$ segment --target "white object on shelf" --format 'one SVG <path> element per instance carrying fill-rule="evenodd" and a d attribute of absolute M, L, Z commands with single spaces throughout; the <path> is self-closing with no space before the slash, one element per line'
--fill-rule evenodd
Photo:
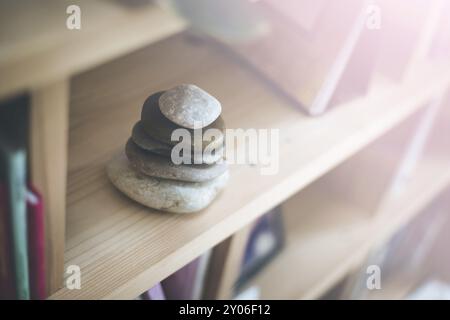
<path fill-rule="evenodd" d="M 439 280 L 434 279 L 427 282 L 421 286 L 411 294 L 407 296 L 407 300 L 450 300 L 450 285 Z"/>
<path fill-rule="evenodd" d="M 259 300 L 261 295 L 260 288 L 257 286 L 252 286 L 239 293 L 239 294 L 235 296 L 234 300 Z"/>

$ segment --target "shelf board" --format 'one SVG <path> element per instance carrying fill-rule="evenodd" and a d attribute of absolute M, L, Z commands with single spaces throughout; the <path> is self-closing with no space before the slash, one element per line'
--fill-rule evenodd
<path fill-rule="evenodd" d="M 287 244 L 280 255 L 249 283 L 247 287 L 256 286 L 260 289 L 262 299 L 317 299 L 339 281 L 353 268 L 361 263 L 371 248 L 388 238 L 397 230 L 410 221 L 419 213 L 450 184 L 450 170 L 447 157 L 426 157 L 419 166 L 407 189 L 394 201 L 384 207 L 382 212 L 372 215 L 367 211 L 325 191 L 328 183 L 325 177 L 286 202 L 284 206 L 287 230 Z M 326 202 L 322 199 L 326 193 Z"/>
<path fill-rule="evenodd" d="M 49 82 L 67 77 L 142 47 L 150 43 L 179 32 L 187 27 L 185 22 L 154 4 L 145 4 L 136 8 L 127 4 L 123 1 L 90 1 L 86 0 L 70 1 L 5 1 L 0 4 L 0 18 L 2 22 L 0 33 L 0 98 L 13 94 L 22 90 L 33 89 Z M 70 16 L 66 12 L 66 8 L 72 4 L 77 4 L 81 11 L 81 30 L 69 30 L 66 26 L 66 19 Z"/>
<path fill-rule="evenodd" d="M 79 264 L 82 274 L 82 290 L 61 289 L 50 297 L 65 299 L 133 298 L 255 219 L 337 165 L 410 115 L 419 110 L 430 97 L 448 86 L 447 68 L 425 68 L 401 86 L 381 80 L 375 81 L 368 95 L 336 107 L 320 118 L 306 117 L 302 112 L 279 95 L 277 90 L 235 61 L 220 48 L 182 33 L 154 44 L 139 51 L 80 75 L 73 79 L 70 118 L 70 128 L 67 224 L 65 265 Z M 170 87 L 180 83 L 195 83 L 217 97 L 223 104 L 223 115 L 228 128 L 280 128 L 280 163 L 278 175 L 261 176 L 258 166 L 242 165 L 231 166 L 231 179 L 228 186 L 210 207 L 196 214 L 178 215 L 159 212 L 140 206 L 119 193 L 106 178 L 105 165 L 112 155 L 122 150 L 134 123 L 138 120 L 142 103 L 150 93 Z"/>

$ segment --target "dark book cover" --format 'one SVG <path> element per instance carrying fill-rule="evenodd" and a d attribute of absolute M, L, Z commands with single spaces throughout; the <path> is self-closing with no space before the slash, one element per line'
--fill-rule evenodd
<path fill-rule="evenodd" d="M 260 271 L 280 252 L 284 244 L 284 232 L 282 222 L 281 208 L 277 207 L 258 219 L 250 233 L 245 250 L 243 260 L 242 262 L 240 275 L 236 283 L 236 290 L 239 291 L 245 284 L 245 283 Z"/>
<path fill-rule="evenodd" d="M 28 260 L 27 225 L 26 203 L 27 155 L 28 117 L 29 98 L 27 94 L 10 99 L 0 105 L 0 180 L 4 181 L 7 193 L 7 207 L 9 218 L 9 228 L 11 236 L 11 253 L 13 263 L 16 295 L 17 299 L 30 299 Z"/>
<path fill-rule="evenodd" d="M 15 299 L 16 295 L 14 281 L 14 273 L 11 254 L 11 245 L 10 236 L 11 238 L 9 224 L 10 226 L 7 200 L 8 202 L 7 191 L 4 184 L 1 180 L 0 183 L 0 299 L 5 300 Z"/>
<path fill-rule="evenodd" d="M 171 275 L 161 282 L 162 288 L 167 299 L 172 300 L 198 300 L 202 298 L 206 273 L 207 273 L 211 253 L 210 249 L 203 254 L 192 261 Z"/>

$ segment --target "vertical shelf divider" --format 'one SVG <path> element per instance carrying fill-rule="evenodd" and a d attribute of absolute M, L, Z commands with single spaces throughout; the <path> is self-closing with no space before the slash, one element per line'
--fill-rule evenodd
<path fill-rule="evenodd" d="M 69 92 L 69 79 L 64 79 L 49 83 L 32 91 L 32 100 L 30 114 L 31 127 L 30 134 L 30 167 L 31 173 L 30 177 L 33 184 L 41 193 L 44 201 L 45 221 L 46 268 L 47 276 L 47 291 L 49 295 L 53 293 L 62 286 L 64 267 L 65 226 L 67 169 Z"/>

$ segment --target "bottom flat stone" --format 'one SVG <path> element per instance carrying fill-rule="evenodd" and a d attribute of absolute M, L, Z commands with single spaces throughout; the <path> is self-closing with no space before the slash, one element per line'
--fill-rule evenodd
<path fill-rule="evenodd" d="M 125 154 L 122 153 L 112 159 L 107 166 L 107 174 L 112 183 L 122 192 L 132 199 L 148 207 L 159 210 L 177 213 L 187 213 L 199 211 L 207 207 L 227 184 L 229 177 L 229 172 L 227 171 L 216 178 L 205 182 L 187 182 L 170 180 L 151 177 L 141 174 L 131 167 Z"/>

